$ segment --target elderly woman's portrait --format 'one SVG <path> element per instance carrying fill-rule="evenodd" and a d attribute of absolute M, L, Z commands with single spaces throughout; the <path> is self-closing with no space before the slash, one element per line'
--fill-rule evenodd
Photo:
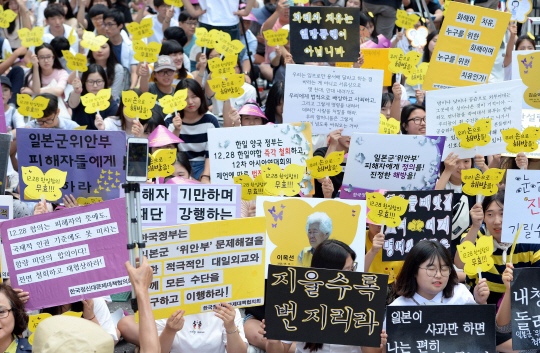
<path fill-rule="evenodd" d="M 329 238 L 332 232 L 332 220 L 325 212 L 315 212 L 307 217 L 306 226 L 306 230 L 309 246 L 304 248 L 298 256 L 298 264 L 304 266 L 310 266 L 312 254 L 317 246 L 324 241 Z"/>

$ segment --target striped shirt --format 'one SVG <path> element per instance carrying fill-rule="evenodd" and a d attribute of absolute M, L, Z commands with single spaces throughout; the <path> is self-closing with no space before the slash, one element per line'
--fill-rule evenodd
<path fill-rule="evenodd" d="M 190 161 L 190 162 L 199 161 L 205 161 L 206 158 L 209 158 L 208 145 L 208 130 L 214 128 L 219 128 L 219 124 L 216 117 L 213 114 L 207 113 L 196 122 L 191 124 L 184 121 L 182 124 L 181 132 L 179 138 L 185 142 L 179 144 L 180 150 L 185 152 Z"/>
<path fill-rule="evenodd" d="M 488 304 L 496 304 L 505 292 L 506 288 L 502 280 L 502 275 L 506 268 L 506 266 L 503 260 L 503 249 L 494 249 L 492 257 L 495 264 L 493 268 L 487 272 L 482 272 L 482 278 L 486 278 L 486 280 L 490 290 L 490 294 L 488 298 Z M 540 244 L 521 244 L 517 243 L 512 260 L 514 268 L 535 267 L 540 267 Z M 478 275 L 467 276 L 466 283 L 473 287 L 478 283 Z M 484 226 L 483 226 L 478 233 L 477 238 L 487 235 Z M 510 261 L 511 246 L 506 251 L 506 257 L 507 261 Z M 463 233 L 461 239 L 462 243 L 468 231 Z"/>

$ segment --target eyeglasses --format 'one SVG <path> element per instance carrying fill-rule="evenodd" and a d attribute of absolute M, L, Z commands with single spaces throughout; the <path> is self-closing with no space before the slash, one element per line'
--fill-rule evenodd
<path fill-rule="evenodd" d="M 358 264 L 357 262 L 353 262 L 353 265 L 351 266 L 346 267 L 342 270 L 349 271 L 355 272 L 357 270 Z"/>
<path fill-rule="evenodd" d="M 426 117 L 420 118 L 417 117 L 417 118 L 408 119 L 407 122 L 412 121 L 417 125 L 421 125 L 421 121 L 422 122 L 426 123 Z"/>
<path fill-rule="evenodd" d="M 47 62 L 45 61 L 50 61 L 54 60 L 54 56 L 50 55 L 48 56 L 39 56 L 38 59 L 40 61 Z"/>
<path fill-rule="evenodd" d="M 191 27 L 196 27 L 198 25 L 198 21 L 185 21 L 187 22 L 183 22 L 187 25 Z"/>
<path fill-rule="evenodd" d="M 175 71 L 169 70 L 162 70 L 164 71 L 160 71 L 156 72 L 156 75 L 161 77 L 166 76 L 170 76 L 174 75 Z"/>
<path fill-rule="evenodd" d="M 113 23 L 103 23 L 103 25 L 102 26 L 106 28 L 111 27 L 117 26 L 119 24 Z"/>
<path fill-rule="evenodd" d="M 105 81 L 103 80 L 88 80 L 85 82 L 89 85 L 94 86 L 99 86 L 103 85 Z"/>
<path fill-rule="evenodd" d="M 36 120 L 37 122 L 40 126 L 47 125 L 52 125 L 54 122 L 56 118 L 56 116 L 55 115 L 52 119 L 44 120 L 41 118 Z"/>
<path fill-rule="evenodd" d="M 8 309 L 3 307 L 1 308 L 0 309 L 0 319 L 3 318 L 5 318 L 9 316 L 9 312 L 10 312 L 14 309 Z"/>
<path fill-rule="evenodd" d="M 419 267 L 420 269 L 424 269 L 426 270 L 426 274 L 430 277 L 435 277 L 438 271 L 439 272 L 440 272 L 443 277 L 449 277 L 450 273 L 450 267 L 448 266 L 443 266 L 439 269 L 433 266 L 424 268 Z"/>

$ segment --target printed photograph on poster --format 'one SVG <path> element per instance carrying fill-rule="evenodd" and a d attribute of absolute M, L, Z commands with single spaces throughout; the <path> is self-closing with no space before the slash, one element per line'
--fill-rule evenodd
<path fill-rule="evenodd" d="M 521 80 L 522 82 L 521 86 L 522 92 L 522 109 L 540 109 L 540 96 L 538 92 L 540 88 L 537 78 L 540 73 L 540 70 L 537 64 L 532 65 L 536 58 L 536 62 L 540 61 L 540 51 L 536 50 L 521 50 L 512 52 L 512 59 L 511 68 L 512 80 Z"/>
<path fill-rule="evenodd" d="M 351 139 L 348 158 L 340 194 L 340 199 L 358 199 L 365 200 L 365 192 L 372 192 L 377 189 L 410 191 L 415 190 L 433 190 L 437 181 L 445 140 L 444 136 L 385 135 L 373 134 L 360 134 L 354 133 Z"/>
<path fill-rule="evenodd" d="M 266 289 L 265 322 L 266 338 L 291 341 L 295 341 L 303 346 L 304 342 L 375 347 L 379 347 L 381 343 L 380 335 L 383 327 L 388 275 L 314 268 L 269 265 Z"/>
<path fill-rule="evenodd" d="M 393 196 L 401 196 L 409 201 L 407 210 L 401 217 L 401 224 L 396 227 L 387 227 L 384 232 L 385 238 L 382 255 L 382 261 L 400 261 L 405 260 L 405 258 L 414 245 L 423 240 L 438 241 L 450 250 L 453 211 L 452 207 L 453 197 L 453 191 L 449 190 L 435 190 L 431 191 L 405 191 L 397 192 L 389 191 L 384 194 L 387 199 Z"/>
<path fill-rule="evenodd" d="M 266 220 L 266 263 L 275 265 L 292 266 L 310 266 L 313 250 L 326 239 L 334 239 L 342 241 L 351 247 L 357 254 L 358 271 L 363 271 L 364 265 L 366 230 L 366 202 L 358 200 L 329 200 L 314 198 L 293 198 L 258 196 L 256 200 L 256 217 L 264 216 Z"/>
<path fill-rule="evenodd" d="M 209 221 L 233 219 L 240 218 L 241 190 L 241 185 L 213 185 L 199 183 L 201 184 L 160 184 L 156 185 L 150 184 L 141 184 L 140 196 L 142 224 L 143 229 Z"/>
<path fill-rule="evenodd" d="M 511 312 L 512 334 L 512 349 L 520 351 L 525 350 L 537 350 L 540 345 L 540 332 L 538 329 L 538 321 L 540 318 L 540 300 L 538 288 L 540 288 L 540 268 L 518 268 L 513 270 L 513 280 L 511 283 Z"/>
<path fill-rule="evenodd" d="M 442 161 L 452 152 L 462 158 L 472 158 L 477 154 L 487 156 L 506 152 L 507 143 L 502 138 L 501 130 L 515 128 L 521 131 L 521 82 L 516 80 L 469 87 L 464 87 L 434 91 L 428 91 L 426 95 L 426 116 L 430 117 L 426 127 L 426 135 L 433 135 L 446 136 L 446 142 Z M 457 137 L 454 127 L 467 127 L 470 132 L 478 130 L 481 119 L 491 118 L 491 125 L 486 130 L 486 137 L 489 143 L 468 149 L 459 146 L 465 141 L 476 141 L 470 139 L 474 137 L 464 133 L 463 140 Z"/>
<path fill-rule="evenodd" d="M 48 213 L 6 221 L 0 224 L 0 229 L 12 286 L 30 293 L 40 293 L 43 295 L 33 295 L 25 305 L 27 310 L 35 310 L 128 291 L 131 287 L 124 263 L 129 260 L 127 245 L 127 227 L 125 199 L 121 198 L 90 205 L 76 207 L 57 212 Z"/>
<path fill-rule="evenodd" d="M 360 50 L 360 8 L 328 7 L 289 7 L 290 29 L 289 33 L 291 53 L 296 63 L 315 62 L 357 62 Z"/>
<path fill-rule="evenodd" d="M 400 352 L 404 350 L 413 353 L 420 353 L 425 351 L 444 352 L 462 352 L 477 353 L 496 352 L 495 337 L 495 325 L 496 305 L 444 305 L 444 311 L 441 305 L 399 306 L 388 305 L 386 313 L 386 331 L 388 335 L 386 352 Z"/>
<path fill-rule="evenodd" d="M 18 160 L 19 166 L 19 180 L 21 200 L 39 200 L 41 195 L 45 193 L 47 201 L 56 201 L 67 195 L 72 195 L 76 198 L 98 198 L 102 200 L 108 200 L 120 197 L 121 184 L 125 182 L 125 171 L 122 164 L 126 153 L 126 145 L 125 132 L 121 131 L 66 130 L 50 129 L 19 129 L 17 133 Z M 47 193 L 54 194 L 54 199 L 48 197 L 44 186 L 48 185 L 47 190 L 51 188 L 51 180 L 59 178 L 65 176 L 65 184 Z M 34 181 L 39 176 L 42 181 L 34 182 L 30 185 L 25 184 L 25 176 Z"/>
<path fill-rule="evenodd" d="M 382 97 L 380 91 L 383 84 L 384 71 L 378 70 L 301 65 L 287 65 L 283 117 L 283 123 L 289 123 L 310 122 L 313 134 L 327 134 L 343 127 L 342 135 L 350 136 L 353 132 L 378 133 Z"/>
<path fill-rule="evenodd" d="M 265 220 L 261 217 L 197 223 L 177 226 L 148 229 L 143 232 L 143 240 L 146 244 L 143 254 L 147 257 L 150 265 L 154 270 L 153 281 L 150 287 L 150 300 L 155 319 L 168 319 L 170 315 L 180 308 L 186 311 L 185 315 L 211 312 L 215 305 L 224 301 L 235 307 L 246 307 L 264 304 L 265 238 Z"/>

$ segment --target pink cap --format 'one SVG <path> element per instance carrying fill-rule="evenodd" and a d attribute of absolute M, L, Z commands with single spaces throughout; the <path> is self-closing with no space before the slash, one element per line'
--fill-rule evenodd
<path fill-rule="evenodd" d="M 175 177 L 170 179 L 164 184 L 197 184 L 202 183 L 196 180 L 186 179 L 185 179 L 181 177 Z"/>
<path fill-rule="evenodd" d="M 163 125 L 159 125 L 150 135 L 148 139 L 149 139 L 149 147 L 159 147 L 171 144 L 175 144 L 184 142 L 177 136 L 176 136 L 171 132 Z"/>
<path fill-rule="evenodd" d="M 244 21 L 245 20 L 253 21 L 257 22 L 257 18 L 252 14 L 254 13 L 249 12 L 251 13 L 247 16 L 242 17 Z"/>
<path fill-rule="evenodd" d="M 385 49 L 390 48 L 391 44 L 390 40 L 389 40 L 383 35 L 381 34 L 377 36 L 378 40 L 378 44 L 372 41 L 371 40 L 361 45 L 361 49 Z"/>
<path fill-rule="evenodd" d="M 369 207 L 367 207 L 366 212 L 366 223 L 370 224 L 379 225 L 374 223 L 367 217 L 367 215 L 370 211 Z M 377 192 L 383 195 L 384 197 L 384 193 L 389 190 L 382 189 L 379 189 L 374 191 L 375 192 Z"/>
<path fill-rule="evenodd" d="M 197 0 L 190 0 L 191 4 L 199 4 L 199 1 Z"/>
<path fill-rule="evenodd" d="M 238 110 L 239 115 L 251 115 L 258 116 L 264 119 L 268 120 L 258 105 L 254 100 L 248 100 L 245 105 L 241 107 L 239 111 Z"/>

